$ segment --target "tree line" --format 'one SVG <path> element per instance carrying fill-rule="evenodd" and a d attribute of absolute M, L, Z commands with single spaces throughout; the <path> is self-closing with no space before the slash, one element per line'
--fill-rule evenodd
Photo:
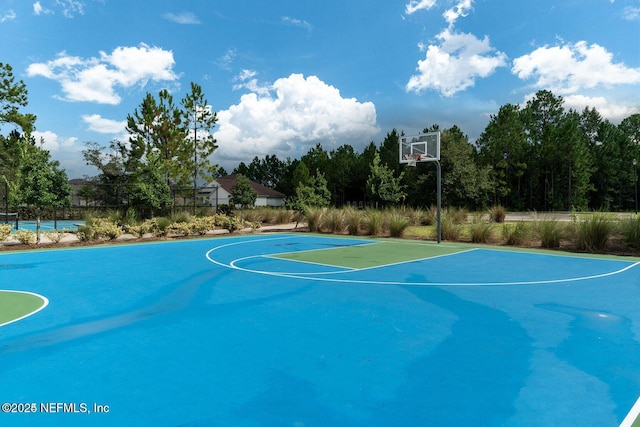
<path fill-rule="evenodd" d="M 477 209 L 499 204 L 509 210 L 630 210 L 634 207 L 637 176 L 634 160 L 640 160 L 640 114 L 631 115 L 616 126 L 591 107 L 580 112 L 565 108 L 563 98 L 543 89 L 523 106 L 507 104 L 491 117 L 480 137 L 473 143 L 457 125 L 441 129 L 437 123 L 424 128 L 423 132 L 439 131 L 441 135 L 442 205 Z M 85 162 L 96 167 L 100 173 L 90 179 L 92 185 L 81 190 L 84 195 L 105 205 L 121 205 L 125 199 L 128 206 L 153 212 L 171 208 L 177 192 L 196 203 L 198 187 L 228 173 L 211 161 L 218 144 L 212 135 L 217 119 L 198 84 L 191 83 L 189 92 L 179 102 L 166 90 L 161 90 L 156 97 L 148 92 L 140 104 L 127 118 L 128 141 L 111 141 L 108 150 L 95 142 L 87 142 L 83 155 Z M 273 154 L 240 163 L 232 172 L 284 193 L 290 206 L 309 204 L 341 206 L 351 204 L 382 207 L 402 204 L 419 208 L 436 204 L 436 170 L 432 163 L 418 163 L 415 168 L 399 164 L 399 139 L 402 133 L 393 128 L 379 145 L 372 141 L 360 152 L 347 143 L 327 151 L 318 143 L 299 159 L 281 159 Z M 0 126 L 13 128 L 7 136 L 0 135 L 0 178 L 10 192 L 3 197 L 13 205 L 62 206 L 68 204 L 69 192 L 65 172 L 32 137 L 36 116 L 21 111 L 27 106 L 27 89 L 23 81 L 15 81 L 10 65 L 0 63 Z"/>
<path fill-rule="evenodd" d="M 595 108 L 586 108 L 581 112 L 565 108 L 563 98 L 543 89 L 524 105 L 505 104 L 491 119 L 478 139 L 473 144 L 457 125 L 443 130 L 436 124 L 423 128 L 424 133 L 437 131 L 441 132 L 442 205 L 475 209 L 498 205 L 513 211 L 528 210 L 550 211 L 575 210 L 634 210 L 637 178 L 637 163 L 640 159 L 640 114 L 631 115 L 616 125 L 601 116 Z M 319 143 L 298 160 L 282 160 L 270 154 L 261 159 L 256 157 L 248 164 L 241 163 L 234 171 L 289 195 L 295 195 L 295 186 L 320 170 L 327 182 L 332 204 L 339 206 L 355 201 L 380 205 L 405 203 L 415 207 L 436 204 L 436 170 L 432 163 L 418 163 L 416 168 L 398 164 L 399 137 L 403 135 L 393 128 L 378 147 L 373 141 L 360 153 L 347 144 L 327 152 Z M 382 185 L 371 185 L 377 179 Z"/>

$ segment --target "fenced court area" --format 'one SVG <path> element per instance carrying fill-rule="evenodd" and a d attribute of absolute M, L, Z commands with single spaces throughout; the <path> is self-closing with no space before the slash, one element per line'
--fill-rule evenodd
<path fill-rule="evenodd" d="M 0 326 L 0 403 L 14 404 L 0 414 L 0 425 L 61 425 L 394 426 L 636 426 L 640 391 L 640 260 L 632 258 L 581 256 L 454 244 L 293 234 L 269 234 L 0 254 L 0 289 L 40 295 L 49 303 L 29 316 Z"/>

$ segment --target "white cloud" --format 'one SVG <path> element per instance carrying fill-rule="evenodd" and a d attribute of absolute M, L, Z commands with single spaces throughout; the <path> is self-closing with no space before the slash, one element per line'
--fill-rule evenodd
<path fill-rule="evenodd" d="M 73 18 L 75 14 L 84 15 L 84 2 L 79 0 L 55 0 L 54 4 L 60 7 L 64 16 L 68 18 Z"/>
<path fill-rule="evenodd" d="M 408 15 L 412 14 L 420 10 L 428 10 L 436 5 L 436 0 L 411 0 L 405 7 L 405 13 Z"/>
<path fill-rule="evenodd" d="M 32 134 L 36 141 L 38 143 L 42 142 L 42 147 L 47 150 L 51 153 L 55 153 L 69 149 L 74 147 L 77 140 L 77 138 L 73 137 L 65 138 L 59 137 L 56 133 L 49 131 L 39 132 L 41 131 L 34 131 Z"/>
<path fill-rule="evenodd" d="M 593 88 L 601 86 L 608 87 L 615 85 L 640 83 L 640 69 L 629 68 L 620 63 L 614 63 L 612 54 L 602 47 L 596 44 L 588 45 L 583 40 L 574 44 L 566 44 L 562 46 L 544 47 L 539 48 L 528 54 L 515 59 L 513 63 L 512 72 L 522 80 L 535 79 L 534 85 L 540 88 L 547 89 L 559 94 L 572 94 L 580 90 Z"/>
<path fill-rule="evenodd" d="M 634 6 L 628 6 L 623 9 L 623 17 L 625 20 L 634 21 L 640 21 L 640 7 Z"/>
<path fill-rule="evenodd" d="M 448 23 L 450 27 L 454 25 L 458 18 L 462 17 L 466 17 L 472 8 L 473 4 L 473 0 L 459 0 L 457 4 L 453 7 L 445 11 L 443 16 Z"/>
<path fill-rule="evenodd" d="M 288 17 L 284 16 L 286 17 L 282 17 L 282 21 L 288 24 L 306 29 L 306 30 L 311 31 L 312 29 L 312 25 L 308 22 L 306 20 L 302 20 L 295 18 Z"/>
<path fill-rule="evenodd" d="M 43 63 L 35 63 L 30 65 L 27 70 L 29 77 L 40 76 L 58 81 L 61 85 L 64 94 L 63 99 L 70 101 L 81 101 L 115 105 L 120 103 L 121 99 L 116 91 L 118 87 L 128 88 L 137 85 L 143 87 L 150 81 L 174 81 L 179 78 L 172 69 L 175 63 L 172 52 L 156 47 L 150 47 L 145 44 L 141 44 L 137 47 L 117 47 L 110 55 L 100 51 L 100 56 L 86 59 L 70 56 L 64 52 L 60 53 L 56 59 Z"/>
<path fill-rule="evenodd" d="M 633 105 L 615 102 L 610 98 L 601 97 L 601 96 L 592 97 L 581 95 L 570 95 L 562 98 L 564 99 L 564 105 L 567 109 L 571 108 L 579 112 L 583 111 L 585 107 L 594 108 L 605 118 L 615 123 L 619 122 L 624 119 L 634 114 L 640 113 L 640 109 L 637 104 Z"/>
<path fill-rule="evenodd" d="M 16 14 L 15 11 L 11 10 L 7 10 L 9 11 L 3 12 L 0 15 L 0 23 L 2 23 L 13 20 L 16 18 Z"/>
<path fill-rule="evenodd" d="M 166 13 L 162 16 L 168 20 L 180 24 L 192 25 L 197 24 L 201 24 L 201 21 L 197 17 L 197 16 L 190 12 L 183 12 L 179 14 Z"/>
<path fill-rule="evenodd" d="M 275 154 L 283 158 L 290 157 L 295 158 L 305 153 L 318 142 L 326 149 L 356 141 L 367 142 L 371 137 L 379 132 L 374 104 L 370 102 L 361 102 L 353 98 L 343 98 L 338 89 L 323 82 L 315 76 L 304 77 L 300 74 L 293 74 L 288 77 L 279 79 L 270 85 L 268 93 L 253 92 L 243 95 L 237 105 L 232 105 L 229 109 L 218 112 L 218 126 L 214 136 L 217 140 L 219 146 L 214 155 L 214 161 L 242 161 L 249 162 L 255 156 L 262 157 L 268 154 Z M 254 77 L 249 71 L 246 75 Z"/>
<path fill-rule="evenodd" d="M 119 134 L 125 132 L 126 125 L 126 121 L 118 121 L 104 118 L 96 113 L 92 115 L 83 115 L 82 118 L 84 122 L 88 125 L 88 130 L 100 133 L 107 134 Z"/>
<path fill-rule="evenodd" d="M 270 88 L 267 86 L 261 86 L 258 81 L 255 77 L 258 73 L 256 71 L 244 69 L 240 74 L 233 79 L 234 82 L 238 82 L 233 87 L 234 90 L 247 89 L 252 92 L 262 95 L 268 96 L 270 92 Z"/>
<path fill-rule="evenodd" d="M 426 56 L 424 60 L 418 61 L 418 74 L 411 77 L 406 86 L 406 90 L 418 93 L 428 89 L 437 90 L 444 96 L 451 96 L 474 85 L 477 78 L 484 78 L 489 76 L 498 68 L 506 65 L 507 55 L 492 48 L 487 36 L 481 40 L 471 34 L 451 32 L 448 28 L 436 37 L 441 41 L 441 45 L 431 45 L 426 48 Z"/>

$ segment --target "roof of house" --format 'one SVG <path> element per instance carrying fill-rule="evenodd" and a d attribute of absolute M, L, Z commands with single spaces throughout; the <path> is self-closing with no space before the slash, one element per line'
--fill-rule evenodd
<path fill-rule="evenodd" d="M 263 197 L 284 198 L 286 195 L 282 193 L 250 180 L 250 185 L 257 193 L 259 197 Z M 229 193 L 235 188 L 236 184 L 237 174 L 220 177 L 215 180 L 219 186 Z"/>

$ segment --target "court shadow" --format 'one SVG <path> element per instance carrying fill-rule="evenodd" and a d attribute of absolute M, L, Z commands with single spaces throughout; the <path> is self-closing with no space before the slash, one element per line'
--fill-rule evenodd
<path fill-rule="evenodd" d="M 537 307 L 573 316 L 573 320 L 569 324 L 568 337 L 558 346 L 554 349 L 549 349 L 560 359 L 565 361 L 578 369 L 608 385 L 610 394 L 613 402 L 618 403 L 616 407 L 616 417 L 622 421 L 637 399 L 640 388 L 640 343 L 636 340 L 631 319 L 611 314 L 607 312 L 555 304 L 544 304 Z"/>
<path fill-rule="evenodd" d="M 532 354 L 532 341 L 523 328 L 505 313 L 490 307 L 465 300 L 448 291 L 434 287 L 409 287 L 408 290 L 429 304 L 433 304 L 456 315 L 458 320 L 452 325 L 451 334 L 435 349 L 409 366 L 406 373 L 406 381 L 399 389 L 394 400 L 385 402 L 380 412 L 375 418 L 378 425 L 413 425 L 436 426 L 471 425 L 503 425 L 515 412 L 515 402 L 530 372 L 529 361 Z"/>

